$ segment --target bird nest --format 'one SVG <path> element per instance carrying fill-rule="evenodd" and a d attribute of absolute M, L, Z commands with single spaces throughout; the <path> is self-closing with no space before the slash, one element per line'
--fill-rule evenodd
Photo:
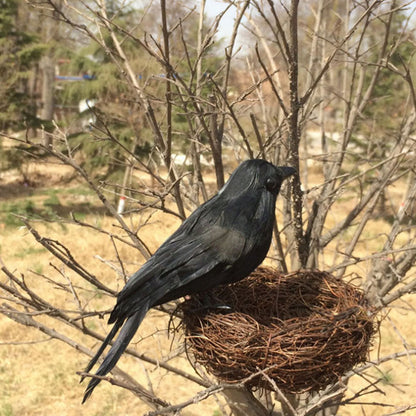
<path fill-rule="evenodd" d="M 196 361 L 223 382 L 232 383 L 244 382 L 248 387 L 272 389 L 276 386 L 285 392 L 296 393 L 319 390 L 336 381 L 356 365 L 365 361 L 375 332 L 374 312 L 361 290 L 325 272 L 317 271 L 301 271 L 283 275 L 274 270 L 261 267 L 247 278 L 234 284 L 214 289 L 213 296 L 217 305 L 226 305 L 230 308 L 207 308 L 195 297 L 186 300 L 182 306 L 187 351 L 192 353 Z"/>

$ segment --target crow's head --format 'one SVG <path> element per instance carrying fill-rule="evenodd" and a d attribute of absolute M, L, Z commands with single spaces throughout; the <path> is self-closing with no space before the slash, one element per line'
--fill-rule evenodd
<path fill-rule="evenodd" d="M 267 161 L 258 159 L 243 161 L 236 170 L 235 170 L 219 193 L 224 197 L 234 197 L 246 192 L 250 192 L 267 191 L 276 197 L 284 180 L 288 177 L 296 173 L 295 168 L 284 166 L 277 167 Z"/>

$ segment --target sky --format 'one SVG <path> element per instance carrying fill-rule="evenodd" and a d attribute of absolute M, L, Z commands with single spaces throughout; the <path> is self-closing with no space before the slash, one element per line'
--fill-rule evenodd
<path fill-rule="evenodd" d="M 219 36 L 225 38 L 230 36 L 231 31 L 234 24 L 235 14 L 236 16 L 236 11 L 235 7 L 231 7 L 223 17 L 219 27 Z M 226 9 L 228 3 L 218 0 L 206 0 L 206 5 L 205 10 L 207 15 L 211 17 L 215 17 Z"/>
<path fill-rule="evenodd" d="M 235 20 L 237 13 L 237 8 L 232 5 L 222 18 L 218 30 L 217 35 L 217 39 L 222 39 L 225 45 L 226 44 L 231 35 L 234 25 Z M 227 8 L 228 2 L 219 0 L 206 0 L 205 13 L 208 17 L 214 18 L 221 13 Z M 247 47 L 241 35 L 243 31 L 241 26 L 237 34 L 236 42 L 235 47 L 240 49 L 240 54 L 243 55 L 247 53 Z M 243 16 L 242 23 L 244 23 L 246 19 Z"/>

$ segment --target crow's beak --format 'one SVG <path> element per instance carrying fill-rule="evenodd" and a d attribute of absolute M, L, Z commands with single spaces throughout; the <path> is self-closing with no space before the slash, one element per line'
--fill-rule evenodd
<path fill-rule="evenodd" d="M 279 166 L 278 169 L 279 173 L 283 179 L 285 179 L 297 173 L 296 169 L 292 167 L 284 166 Z"/>

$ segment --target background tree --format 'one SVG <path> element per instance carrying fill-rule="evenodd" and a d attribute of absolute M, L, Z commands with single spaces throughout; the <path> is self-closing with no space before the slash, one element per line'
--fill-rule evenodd
<path fill-rule="evenodd" d="M 13 0 L 11 1 L 2 1 L 0 16 L 1 79 L 0 84 L 0 94 L 2 98 L 0 106 L 0 124 L 2 131 L 11 128 L 16 130 L 24 128 L 25 126 L 32 127 L 36 119 L 36 78 L 34 71 L 46 46 L 40 43 L 34 32 L 30 30 L 28 19 L 29 15 L 22 1 Z"/>

